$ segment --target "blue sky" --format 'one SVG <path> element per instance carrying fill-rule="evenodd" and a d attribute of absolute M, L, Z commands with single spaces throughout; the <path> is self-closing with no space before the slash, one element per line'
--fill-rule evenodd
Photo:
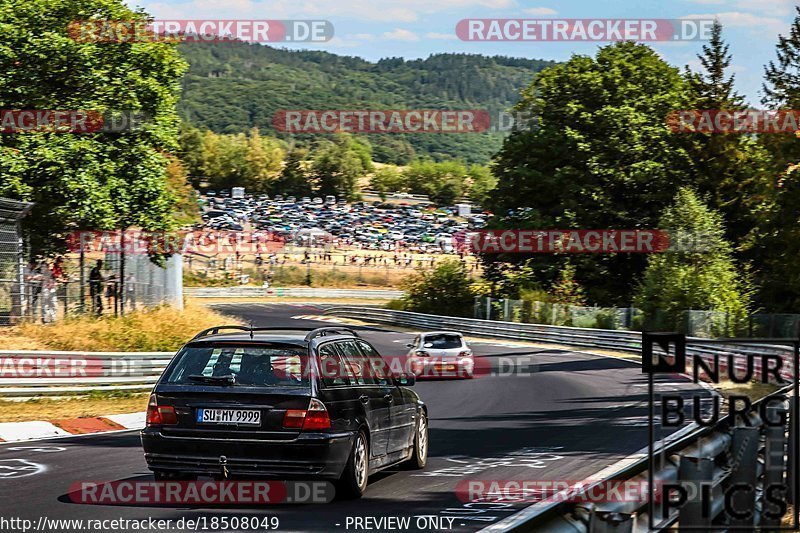
<path fill-rule="evenodd" d="M 324 19 L 333 22 L 336 36 L 327 43 L 299 45 L 295 47 L 318 49 L 375 60 L 385 57 L 423 58 L 437 52 L 462 52 L 560 60 L 565 60 L 573 54 L 593 54 L 599 44 L 583 42 L 462 42 L 455 37 L 455 24 L 463 18 L 718 18 L 724 26 L 724 36 L 733 55 L 732 71 L 736 76 L 737 89 L 755 107 L 759 107 L 764 64 L 774 59 L 778 34 L 787 34 L 794 15 L 794 2 L 787 0 L 681 0 L 673 1 L 569 0 L 557 2 L 553 0 L 315 0 L 128 0 L 128 5 L 142 7 L 158 19 Z M 668 62 L 677 66 L 697 67 L 696 54 L 701 51 L 702 42 L 649 43 Z"/>

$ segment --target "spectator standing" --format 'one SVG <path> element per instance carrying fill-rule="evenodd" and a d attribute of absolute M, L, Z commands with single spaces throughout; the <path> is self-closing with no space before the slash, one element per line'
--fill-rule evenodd
<path fill-rule="evenodd" d="M 37 313 L 36 309 L 38 304 L 42 289 L 42 274 L 38 264 L 34 259 L 30 259 L 25 269 L 23 275 L 25 283 L 28 288 L 29 300 L 29 314 L 31 318 L 36 317 Z"/>
<path fill-rule="evenodd" d="M 93 305 L 94 314 L 100 316 L 103 312 L 103 285 L 105 281 L 105 278 L 102 272 L 103 264 L 103 260 L 98 260 L 94 268 L 90 271 L 89 278 L 90 294 Z"/>

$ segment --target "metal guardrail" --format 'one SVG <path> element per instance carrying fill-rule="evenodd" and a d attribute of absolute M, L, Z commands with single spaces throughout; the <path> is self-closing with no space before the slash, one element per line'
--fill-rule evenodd
<path fill-rule="evenodd" d="M 642 347 L 642 332 L 622 330 L 609 330 L 508 322 L 432 315 L 375 308 L 348 306 L 330 306 L 324 314 L 426 330 L 454 330 L 473 336 L 591 348 L 640 354 Z M 724 347 L 705 344 L 692 345 L 693 341 L 704 342 L 708 340 L 688 338 L 687 355 L 699 355 L 709 361 L 721 356 L 723 368 L 727 363 L 729 355 L 735 367 L 743 369 L 747 362 L 748 354 L 766 355 L 771 354 L 788 357 L 793 353 L 791 348 L 765 344 L 750 344 L 726 343 Z M 754 371 L 760 371 L 760 357 L 754 360 Z M 790 377 L 789 368 L 784 364 L 785 377 Z"/>
<path fill-rule="evenodd" d="M 708 531 L 726 529 L 737 531 L 774 530 L 782 524 L 780 516 L 767 516 L 763 511 L 772 504 L 765 500 L 765 487 L 780 485 L 791 488 L 785 496 L 787 504 L 796 504 L 797 479 L 794 475 L 797 450 L 796 410 L 794 399 L 778 402 L 774 400 L 792 393 L 793 384 L 754 402 L 749 419 L 750 427 L 736 426 L 728 415 L 712 427 L 697 428 L 676 439 L 664 443 L 656 452 L 654 460 L 646 456 L 579 489 L 533 505 L 520 513 L 489 527 L 483 531 L 524 532 L 575 532 L 634 533 L 671 529 L 678 525 L 679 531 Z M 649 500 L 633 498 L 627 501 L 584 503 L 583 496 L 609 483 L 625 483 L 629 486 L 647 486 L 651 475 L 648 470 L 652 461 L 654 489 L 680 486 L 700 493 L 702 486 L 712 487 L 706 513 L 700 498 L 690 499 L 677 509 L 655 504 L 651 525 Z M 746 485 L 754 490 L 736 494 L 736 511 L 755 509 L 750 516 L 719 522 L 725 509 L 725 493 L 736 485 Z M 785 416 L 784 424 L 767 425 L 757 413 L 764 404 L 766 417 L 773 421 Z M 771 512 L 780 511 L 770 507 Z"/>
<path fill-rule="evenodd" d="M 396 290 L 372 289 L 342 289 L 308 288 L 299 287 L 293 288 L 285 288 L 241 286 L 237 287 L 186 287 L 183 292 L 185 296 L 199 298 L 280 297 L 332 298 L 379 299 L 389 300 L 402 297 L 404 292 Z"/>
<path fill-rule="evenodd" d="M 769 403 L 771 399 L 793 392 L 794 383 L 754 403 L 749 416 L 750 427 L 736 427 L 730 416 L 723 416 L 714 426 L 700 427 L 694 424 L 667 438 L 655 448 L 652 478 L 657 483 L 706 485 L 712 487 L 710 512 L 705 515 L 699 502 L 690 502 L 663 515 L 658 504 L 653 521 L 660 530 L 679 524 L 682 530 L 699 531 L 709 530 L 724 509 L 722 490 L 744 482 L 755 489 L 738 500 L 742 508 L 759 510 L 751 516 L 736 520 L 735 526 L 740 530 L 769 529 L 780 525 L 780 518 L 765 517 L 765 487 L 782 482 L 789 488 L 788 503 L 796 504 L 797 479 L 792 475 L 798 461 L 796 408 L 794 400 Z M 502 521 L 487 527 L 484 531 L 601 532 L 649 532 L 648 499 L 602 503 L 582 503 L 579 497 L 603 483 L 624 481 L 638 487 L 648 483 L 650 460 L 645 454 L 617 471 L 608 473 L 570 494 L 537 503 Z M 429 330 L 456 330 L 471 335 L 642 353 L 642 334 L 636 332 L 574 328 L 544 325 L 524 324 L 428 315 L 390 310 L 335 306 L 326 310 L 325 314 Z M 784 362 L 794 358 L 794 347 L 721 339 L 717 345 L 707 339 L 687 339 L 686 356 L 697 356 L 708 362 L 718 360 L 721 372 L 731 363 L 741 376 L 751 363 L 754 371 L 759 374 L 763 356 L 779 356 Z M 770 421 L 785 415 L 784 424 L 767 425 L 758 413 L 762 404 L 766 408 L 763 413 Z M 792 365 L 784 365 L 783 376 L 795 380 L 787 368 Z"/>
<path fill-rule="evenodd" d="M 151 389 L 173 356 L 174 352 L 89 352 L 45 351 L 14 351 L 2 350 L 0 354 L 0 397 L 27 397 L 83 394 L 95 391 L 139 391 Z"/>

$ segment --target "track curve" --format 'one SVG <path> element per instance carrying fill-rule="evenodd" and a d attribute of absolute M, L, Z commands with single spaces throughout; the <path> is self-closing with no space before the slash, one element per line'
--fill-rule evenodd
<path fill-rule="evenodd" d="M 0 498 L 5 516 L 38 520 L 40 516 L 65 519 L 178 519 L 186 517 L 278 516 L 280 531 L 342 531 L 365 530 L 354 526 L 353 517 L 409 517 L 409 531 L 428 523 L 427 529 L 475 531 L 516 513 L 527 504 L 467 504 L 456 496 L 456 487 L 466 479 L 580 480 L 595 473 L 647 445 L 647 388 L 640 366 L 629 361 L 564 350 L 547 350 L 504 343 L 472 343 L 476 356 L 486 358 L 494 369 L 501 362 L 529 370 L 509 375 L 492 375 L 473 380 L 417 382 L 416 389 L 430 409 L 430 458 L 425 471 L 390 470 L 371 477 L 365 497 L 355 501 L 336 501 L 323 505 L 287 505 L 262 508 L 228 508 L 198 509 L 146 506 L 108 506 L 75 504 L 67 496 L 71 484 L 80 481 L 153 479 L 143 459 L 137 432 L 129 431 L 111 434 L 0 445 Z M 322 313 L 317 306 L 298 304 L 223 304 L 215 308 L 260 326 L 323 326 L 331 323 L 291 318 Z M 360 333 L 385 355 L 398 355 L 414 335 L 382 328 L 360 328 Z M 25 477 L 3 476 L 3 467 L 21 460 L 42 466 Z M 673 375 L 664 386 L 680 390 L 695 389 L 688 379 Z M 369 522 L 372 531 L 397 530 L 388 523 Z M 36 451 L 43 446 L 61 448 L 56 451 Z M 65 526 L 56 531 L 76 531 Z"/>

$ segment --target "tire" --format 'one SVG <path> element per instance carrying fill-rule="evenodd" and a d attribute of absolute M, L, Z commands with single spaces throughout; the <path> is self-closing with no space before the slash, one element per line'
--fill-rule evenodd
<path fill-rule="evenodd" d="M 346 465 L 336 487 L 338 496 L 344 499 L 356 499 L 361 497 L 366 490 L 368 481 L 369 455 L 369 444 L 364 433 L 360 430 L 357 435 L 352 449 Z"/>
<path fill-rule="evenodd" d="M 412 455 L 407 464 L 412 469 L 423 469 L 427 463 L 429 442 L 428 435 L 428 422 L 426 412 L 422 409 L 418 418 L 414 439 Z"/>

